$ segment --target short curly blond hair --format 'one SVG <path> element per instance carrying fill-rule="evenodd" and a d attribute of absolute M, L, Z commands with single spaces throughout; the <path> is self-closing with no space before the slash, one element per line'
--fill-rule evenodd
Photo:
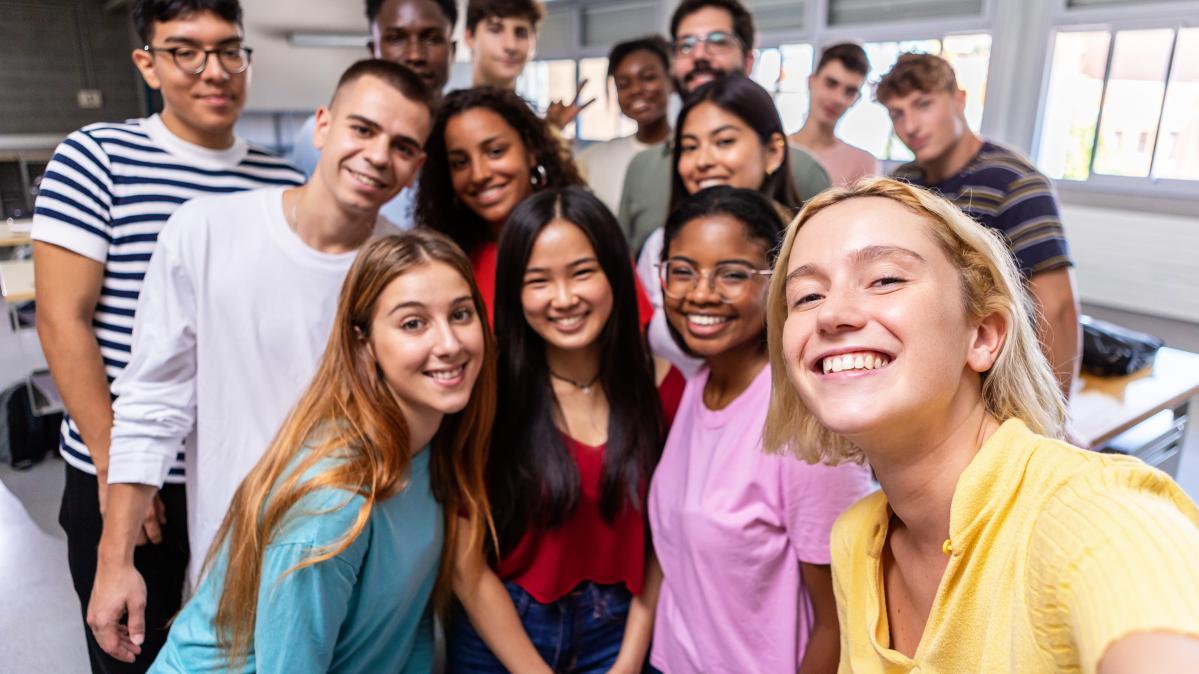
<path fill-rule="evenodd" d="M 790 380 L 782 347 L 783 328 L 788 315 L 785 288 L 790 256 L 798 231 L 817 214 L 835 204 L 860 197 L 880 197 L 894 201 L 923 218 L 937 243 L 957 270 L 961 281 L 961 297 L 968 316 L 979 319 L 997 312 L 1005 318 L 1007 331 L 994 365 L 982 375 L 982 397 L 987 412 L 1001 421 L 1018 417 L 1035 432 L 1052 437 L 1062 436 L 1066 417 L 1066 403 L 1051 368 L 1038 343 L 1032 318 L 1032 304 L 1007 246 L 997 233 L 973 221 L 948 200 L 907 183 L 885 178 L 867 178 L 848 188 L 827 190 L 810 200 L 789 226 L 776 261 L 767 299 L 767 337 L 772 376 L 772 394 L 762 443 L 767 452 L 789 451 L 811 463 L 864 462 L 861 449 L 822 425 L 804 403 Z"/>

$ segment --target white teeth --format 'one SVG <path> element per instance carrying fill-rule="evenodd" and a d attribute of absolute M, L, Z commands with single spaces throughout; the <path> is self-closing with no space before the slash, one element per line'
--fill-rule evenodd
<path fill-rule="evenodd" d="M 377 188 L 383 186 L 383 183 L 375 179 L 360 173 L 351 170 L 351 175 L 359 182 Z"/>
<path fill-rule="evenodd" d="M 464 366 L 460 366 L 451 370 L 428 371 L 428 373 L 433 379 L 441 381 L 450 381 L 460 376 L 464 370 Z"/>
<path fill-rule="evenodd" d="M 698 185 L 701 190 L 711 187 L 718 186 L 726 184 L 725 180 L 719 179 L 707 179 L 699 181 Z"/>
<path fill-rule="evenodd" d="M 585 315 L 576 315 L 578 316 L 573 316 L 551 319 L 551 321 L 561 327 L 566 328 L 574 327 L 582 323 L 585 318 Z"/>
<path fill-rule="evenodd" d="M 722 323 L 730 320 L 728 317 L 692 314 L 687 316 L 687 320 L 692 323 L 702 326 L 710 326 Z"/>
<path fill-rule="evenodd" d="M 861 352 L 849 354 L 839 355 L 823 358 L 821 366 L 824 374 L 855 370 L 867 370 L 878 369 L 889 363 L 888 359 L 884 356 L 873 353 Z"/>

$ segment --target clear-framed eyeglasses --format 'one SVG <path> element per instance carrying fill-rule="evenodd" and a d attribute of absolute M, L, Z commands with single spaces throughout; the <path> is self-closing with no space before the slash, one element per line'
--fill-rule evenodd
<path fill-rule="evenodd" d="M 703 43 L 706 50 L 714 54 L 726 54 L 741 47 L 741 41 L 735 34 L 723 31 L 715 31 L 705 34 L 685 35 L 678 38 L 673 45 L 674 52 L 680 56 L 690 56 L 699 44 Z"/>
<path fill-rule="evenodd" d="M 228 74 L 233 75 L 245 72 L 249 66 L 251 61 L 252 49 L 244 46 L 228 46 L 205 50 L 198 47 L 184 46 L 165 48 L 143 45 L 143 51 L 150 53 L 169 53 L 176 65 L 180 70 L 196 77 L 205 71 L 209 57 L 215 55 L 220 65 Z"/>
<path fill-rule="evenodd" d="M 655 265 L 658 270 L 661 286 L 664 294 L 671 299 L 682 299 L 697 288 L 699 283 L 706 282 L 708 289 L 718 295 L 722 302 L 731 303 L 741 300 L 751 288 L 756 286 L 758 281 L 770 277 L 773 271 L 769 269 L 756 269 L 747 264 L 735 262 L 724 262 L 710 269 L 698 269 L 689 261 L 672 259 Z"/>

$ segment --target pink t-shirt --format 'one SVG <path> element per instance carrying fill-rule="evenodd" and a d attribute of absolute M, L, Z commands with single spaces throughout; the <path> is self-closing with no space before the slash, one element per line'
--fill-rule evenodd
<path fill-rule="evenodd" d="M 705 367 L 687 383 L 680 406 L 651 484 L 649 511 L 654 548 L 665 575 L 656 612 L 651 664 L 668 674 L 735 672 L 739 674 L 794 672 L 800 663 L 812 622 L 812 609 L 802 582 L 799 562 L 830 564 L 829 533 L 838 514 L 870 491 L 868 472 L 861 465 L 811 466 L 791 456 L 766 455 L 760 447 L 771 387 L 770 369 L 767 365 L 737 399 L 720 411 L 706 409 L 701 398 L 709 372 Z"/>
<path fill-rule="evenodd" d="M 833 187 L 848 187 L 864 176 L 882 176 L 881 162 L 870 153 L 839 140 L 830 147 L 818 150 L 802 148 L 813 156 L 826 172 Z"/>

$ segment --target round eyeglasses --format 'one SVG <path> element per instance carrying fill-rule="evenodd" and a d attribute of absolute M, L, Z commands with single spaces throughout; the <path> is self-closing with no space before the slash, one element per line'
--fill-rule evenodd
<path fill-rule="evenodd" d="M 714 54 L 726 54 L 741 46 L 741 41 L 735 34 L 723 31 L 715 31 L 705 34 L 685 35 L 678 38 L 673 45 L 676 55 L 685 56 L 690 56 L 701 42 L 706 49 Z"/>
<path fill-rule="evenodd" d="M 700 282 L 706 278 L 708 289 L 717 294 L 722 302 L 729 303 L 739 301 L 757 280 L 769 277 L 773 271 L 769 269 L 756 269 L 747 264 L 727 261 L 707 270 L 699 270 L 689 262 L 681 260 L 669 260 L 655 265 L 658 270 L 663 294 L 672 299 L 682 299 L 697 288 Z"/>
<path fill-rule="evenodd" d="M 152 47 L 146 44 L 142 50 L 152 54 L 161 52 L 170 54 L 177 67 L 184 72 L 194 76 L 202 74 L 207 67 L 209 55 L 215 55 L 221 67 L 227 74 L 234 75 L 245 72 L 250 65 L 252 49 L 244 46 L 229 46 L 205 50 L 197 47 L 185 46 L 166 48 Z"/>

